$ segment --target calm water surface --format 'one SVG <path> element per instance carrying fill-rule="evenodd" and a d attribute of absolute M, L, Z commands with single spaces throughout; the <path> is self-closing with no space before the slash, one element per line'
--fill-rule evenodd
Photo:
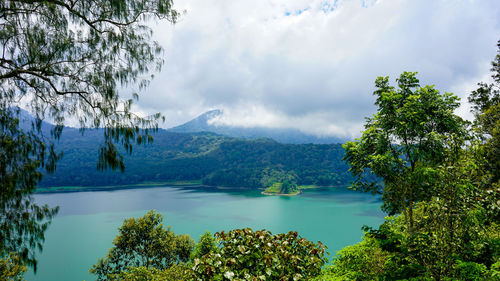
<path fill-rule="evenodd" d="M 254 229 L 267 229 L 275 233 L 280 233 L 295 230 L 306 239 L 325 243 L 332 255 L 343 247 L 360 241 L 362 236 L 361 225 L 377 226 L 382 222 L 384 216 L 380 209 L 381 202 L 378 198 L 368 194 L 363 194 L 340 188 L 306 190 L 302 195 L 293 197 L 263 196 L 258 191 L 240 190 L 225 191 L 196 188 L 156 187 L 141 189 L 45 194 L 35 194 L 36 202 L 60 207 L 59 213 L 46 233 L 43 253 L 38 256 L 38 270 L 36 274 L 28 272 L 25 277 L 28 281 L 36 280 L 47 281 L 96 280 L 87 271 L 101 257 L 105 255 L 124 219 L 143 216 L 148 210 L 155 209 L 165 217 L 163 225 L 170 225 L 175 233 L 188 233 L 196 240 L 207 230 L 214 232 L 237 228 L 250 227 Z"/>

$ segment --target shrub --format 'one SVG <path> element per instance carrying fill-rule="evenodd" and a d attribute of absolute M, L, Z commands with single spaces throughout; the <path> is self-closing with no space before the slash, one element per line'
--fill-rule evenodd
<path fill-rule="evenodd" d="M 316 244 L 301 237 L 295 232 L 289 232 L 285 234 L 273 234 L 267 230 L 255 231 L 247 229 L 238 229 L 227 232 L 216 233 L 215 236 L 218 242 L 219 249 L 217 253 L 213 251 L 194 261 L 194 270 L 199 280 L 307 280 L 320 274 L 322 267 L 327 260 L 325 256 L 325 247 L 320 243 Z"/>

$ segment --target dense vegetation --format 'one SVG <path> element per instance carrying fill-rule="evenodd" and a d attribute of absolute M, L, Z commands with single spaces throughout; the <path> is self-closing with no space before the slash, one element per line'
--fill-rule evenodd
<path fill-rule="evenodd" d="M 279 143 L 269 139 L 246 140 L 226 137 L 209 133 L 174 133 L 162 130 L 157 131 L 153 144 L 136 147 L 131 155 L 125 155 L 124 160 L 127 166 L 123 173 L 110 171 L 103 172 L 96 170 L 95 164 L 96 152 L 103 134 L 97 130 L 86 132 L 84 138 L 76 129 L 68 129 L 58 142 L 58 147 L 65 154 L 58 164 L 57 172 L 44 177 L 41 186 L 93 186 L 116 185 L 152 182 L 202 180 L 203 184 L 217 186 L 263 188 L 284 180 L 301 185 L 347 185 L 351 178 L 348 172 L 348 166 L 341 160 L 345 150 L 338 144 L 303 144 L 297 145 Z"/>
<path fill-rule="evenodd" d="M 186 235 L 177 235 L 172 232 L 169 226 L 166 230 L 161 223 L 162 216 L 150 210 L 143 218 L 126 220 L 120 229 L 111 249 L 105 259 L 99 259 L 90 271 L 100 280 L 235 280 L 306 280 L 320 274 L 322 266 L 326 263 L 325 246 L 308 241 L 292 231 L 282 234 L 273 234 L 267 230 L 255 231 L 249 228 L 243 229 L 237 229 L 226 232 L 215 233 L 214 237 L 208 232 L 201 236 L 196 246 L 193 240 Z"/>
<path fill-rule="evenodd" d="M 143 119 L 131 112 L 132 100 L 122 100 L 118 93 L 120 87 L 145 88 L 151 70 L 159 70 L 162 64 L 161 47 L 152 40 L 152 30 L 146 24 L 149 19 L 165 19 L 175 23 L 178 14 L 170 0 L 82 1 L 31 1 L 9 0 L 0 2 L 0 44 L 2 51 L 0 63 L 0 275 L 2 279 L 19 280 L 28 265 L 36 270 L 36 251 L 41 250 L 45 230 L 58 209 L 36 205 L 31 197 L 42 177 L 41 171 L 52 172 L 59 157 L 47 135 L 43 137 L 40 118 L 49 115 L 57 122 L 50 134 L 59 138 L 65 117 L 72 116 L 84 127 L 106 129 L 90 131 L 84 139 L 73 129 L 60 142 L 60 149 L 67 154 L 56 175 L 45 179 L 45 185 L 98 185 L 170 180 L 202 179 L 207 184 L 256 187 L 267 186 L 284 178 L 293 178 L 293 184 L 340 184 L 347 180 L 346 167 L 339 161 L 345 151 L 338 145 L 286 145 L 267 140 L 244 141 L 206 134 L 184 135 L 163 134 L 166 150 L 159 135 L 156 146 L 135 149 L 135 155 L 123 158 L 122 153 L 132 151 L 132 145 L 151 142 L 151 131 L 156 129 L 160 114 Z M 295 280 L 316 278 L 320 280 L 500 280 L 500 56 L 500 52 L 493 61 L 493 84 L 481 83 L 469 98 L 476 120 L 470 125 L 453 114 L 459 100 L 451 94 L 442 94 L 431 86 L 421 87 L 415 73 L 403 73 L 398 80 L 398 88 L 390 86 L 388 78 L 376 79 L 378 113 L 369 119 L 361 139 L 345 145 L 347 161 L 355 178 L 354 187 L 361 190 L 383 193 L 385 211 L 394 215 L 377 229 L 366 228 L 362 243 L 344 248 L 324 271 L 324 246 L 304 240 L 295 232 L 273 235 L 267 231 L 238 230 L 216 233 L 214 239 L 206 234 L 196 246 L 188 236 L 175 234 L 161 225 L 161 216 L 149 212 L 144 218 L 125 222 L 108 256 L 100 261 L 92 270 L 101 279 L 138 280 L 267 280 Z M 19 125 L 20 112 L 13 107 L 22 103 L 37 117 L 27 128 Z M 124 169 L 124 160 L 130 164 L 126 174 L 95 173 L 95 158 L 99 168 Z"/>
<path fill-rule="evenodd" d="M 142 267 L 129 267 L 121 272 L 122 276 L 144 280 L 185 280 L 402 280 L 500 280 L 500 229 L 499 220 L 500 188 L 499 153 L 490 153 L 498 149 L 500 121 L 500 52 L 493 64 L 495 85 L 482 84 L 470 97 L 476 118 L 472 127 L 452 112 L 458 105 L 458 99 L 451 94 L 441 94 L 431 86 L 421 87 L 415 73 L 405 72 L 397 79 L 398 87 L 389 86 L 388 77 L 376 79 L 378 113 L 368 120 L 362 137 L 345 145 L 346 151 L 344 159 L 349 162 L 355 179 L 353 187 L 361 190 L 383 193 L 383 209 L 397 216 L 388 217 L 378 229 L 364 227 L 363 242 L 343 248 L 328 266 L 321 270 L 324 263 L 324 248 L 299 237 L 297 233 L 273 235 L 264 230 L 255 232 L 250 229 L 242 229 L 214 234 L 217 245 L 207 233 L 200 240 L 197 253 L 186 263 L 179 263 L 167 269 Z"/>
<path fill-rule="evenodd" d="M 365 228 L 365 235 L 361 243 L 347 247 L 342 250 L 318 280 L 500 280 L 500 182 L 500 155 L 498 151 L 500 120 L 500 50 L 493 63 L 493 84 L 479 83 L 479 89 L 473 92 L 469 98 L 476 118 L 471 127 L 451 111 L 458 106 L 457 98 L 449 94 L 440 95 L 432 86 L 420 87 L 414 73 L 403 73 L 398 80 L 398 89 L 389 86 L 387 78 L 377 78 L 377 97 L 378 113 L 368 120 L 363 136 L 355 142 L 346 144 L 346 159 L 351 165 L 351 170 L 357 178 L 354 187 L 383 192 L 384 210 L 400 216 L 390 217 L 377 229 Z M 363 178 L 366 173 L 372 173 L 383 179 L 384 189 L 379 189 L 376 184 Z"/>
<path fill-rule="evenodd" d="M 65 118 L 69 116 L 83 127 L 102 128 L 102 141 L 95 152 L 99 168 L 123 169 L 123 161 L 116 144 L 128 152 L 134 144 L 150 141 L 150 132 L 155 130 L 161 117 L 159 114 L 143 118 L 130 111 L 133 100 L 123 100 L 117 91 L 126 86 L 140 90 L 147 86 L 152 69 L 158 71 L 163 63 L 162 48 L 152 37 L 152 30 L 144 24 L 153 19 L 175 22 L 178 15 L 171 0 L 121 1 L 94 0 L 90 1 L 43 1 L 5 0 L 0 3 L 0 212 L 0 276 L 11 279 L 27 265 L 36 270 L 36 253 L 42 249 L 44 233 L 58 209 L 37 205 L 31 197 L 42 177 L 42 172 L 53 172 L 59 156 L 54 149 L 53 140 L 60 136 Z M 21 126 L 20 121 L 21 112 L 15 107 L 21 105 L 29 110 L 36 118 L 27 126 Z M 47 116 L 52 117 L 56 124 L 49 134 L 42 134 L 41 119 Z M 23 266 L 14 266 L 12 262 L 19 262 Z M 138 98 L 137 93 L 133 93 L 134 100 Z"/>

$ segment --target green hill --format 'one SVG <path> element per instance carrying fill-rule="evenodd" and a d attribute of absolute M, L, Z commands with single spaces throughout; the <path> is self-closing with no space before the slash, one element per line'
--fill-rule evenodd
<path fill-rule="evenodd" d="M 147 145 L 135 145 L 132 155 L 125 155 L 126 172 L 110 171 L 101 172 L 96 169 L 96 161 L 99 145 L 102 140 L 102 130 L 88 130 L 84 135 L 73 129 L 65 130 L 62 137 L 56 146 L 65 153 L 54 174 L 45 175 L 40 187 L 73 186 L 98 186 L 138 184 L 148 182 L 189 181 L 199 181 L 207 185 L 233 187 L 260 188 L 266 187 L 282 175 L 292 175 L 294 182 L 300 185 L 340 185 L 349 183 L 351 178 L 347 171 L 348 167 L 341 161 L 344 151 L 340 144 L 282 144 L 270 139 L 257 139 L 253 140 L 233 138 L 210 133 L 175 133 L 160 129 L 154 136 L 154 143 Z"/>

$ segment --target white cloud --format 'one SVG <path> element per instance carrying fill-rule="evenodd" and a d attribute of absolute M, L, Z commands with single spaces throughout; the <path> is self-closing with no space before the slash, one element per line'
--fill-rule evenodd
<path fill-rule="evenodd" d="M 358 136 L 365 118 L 376 110 L 373 104 L 373 83 L 376 77 L 390 75 L 392 81 L 403 71 L 418 71 L 422 84 L 434 84 L 442 91 L 451 91 L 465 99 L 476 83 L 488 76 L 489 64 L 496 52 L 496 42 L 500 33 L 500 5 L 499 1 L 401 0 L 360 1 L 350 0 L 324 1 L 286 0 L 250 1 L 220 0 L 177 0 L 174 5 L 179 9 L 188 11 L 174 27 L 165 22 L 154 27 L 155 36 L 165 48 L 165 66 L 142 96 L 137 108 L 144 112 L 163 112 L 167 118 L 166 127 L 177 125 L 211 109 L 219 108 L 225 111 L 224 120 L 217 120 L 226 124 L 249 126 L 292 127 L 318 134 L 333 134 L 345 136 Z M 467 109 L 457 111 L 467 117 Z"/>

